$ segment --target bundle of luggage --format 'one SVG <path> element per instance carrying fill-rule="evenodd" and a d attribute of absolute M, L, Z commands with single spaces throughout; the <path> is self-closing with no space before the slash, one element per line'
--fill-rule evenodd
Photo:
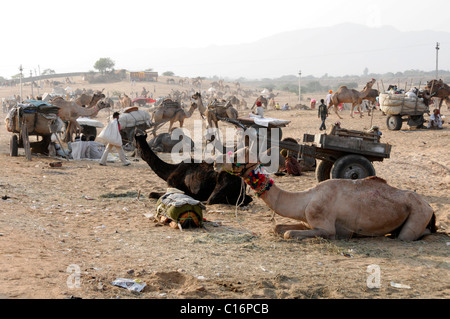
<path fill-rule="evenodd" d="M 7 125 L 6 126 L 8 131 L 19 133 L 21 123 L 27 123 L 27 128 L 29 133 L 46 134 L 61 132 L 64 130 L 64 124 L 58 115 L 59 107 L 47 103 L 39 100 L 26 100 L 25 103 L 19 103 L 9 111 L 5 120 Z"/>
<path fill-rule="evenodd" d="M 156 206 L 156 213 L 155 220 L 165 225 L 167 224 L 172 228 L 176 229 L 179 228 L 180 230 L 188 228 L 198 228 L 203 226 L 203 212 L 206 208 L 200 201 L 196 200 L 189 196 L 181 193 L 173 192 L 169 192 L 158 199 Z"/>
<path fill-rule="evenodd" d="M 413 111 L 418 112 L 425 112 L 429 109 L 423 98 L 413 97 L 409 97 L 404 94 L 380 94 L 379 99 L 380 107 L 383 112 L 389 115 L 396 115 Z"/>

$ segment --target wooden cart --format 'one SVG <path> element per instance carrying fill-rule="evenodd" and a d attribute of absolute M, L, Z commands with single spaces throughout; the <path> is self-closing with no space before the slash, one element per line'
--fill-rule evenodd
<path fill-rule="evenodd" d="M 333 127 L 331 134 L 304 135 L 303 144 L 300 145 L 287 142 L 280 142 L 280 148 L 289 150 L 297 153 L 301 158 L 308 157 L 319 160 L 316 169 L 316 178 L 320 182 L 330 179 L 362 179 L 371 176 L 375 176 L 376 173 L 372 163 L 376 161 L 382 161 L 390 157 L 391 149 L 391 145 L 380 143 L 378 134 L 376 133 L 349 130 Z"/>
<path fill-rule="evenodd" d="M 401 129 L 405 121 L 411 127 L 421 128 L 425 122 L 424 114 L 430 114 L 429 108 L 422 98 L 414 97 L 407 97 L 403 94 L 380 94 L 379 100 L 380 102 L 380 108 L 387 116 L 387 120 L 386 122 L 388 130 L 397 131 Z"/>
<path fill-rule="evenodd" d="M 392 145 L 380 143 L 380 137 L 377 132 L 368 132 L 349 130 L 341 128 L 337 126 L 333 126 L 330 134 L 319 134 L 315 135 L 305 134 L 303 140 L 303 144 L 298 144 L 290 141 L 282 140 L 281 133 L 279 142 L 273 141 L 271 142 L 281 149 L 286 149 L 299 159 L 311 158 L 320 162 L 316 165 L 316 178 L 320 182 L 330 179 L 362 179 L 371 176 L 375 176 L 376 172 L 372 163 L 378 161 L 382 161 L 390 157 Z M 242 119 L 234 120 L 223 119 L 245 130 L 249 127 L 254 127 L 255 123 L 252 119 Z M 286 122 L 279 125 L 272 123 L 268 128 L 280 128 L 286 126 Z"/>
<path fill-rule="evenodd" d="M 48 147 L 51 140 L 51 135 L 62 131 L 64 124 L 58 115 L 59 107 L 40 101 L 28 100 L 24 103 L 20 103 L 9 112 L 6 120 L 7 124 L 7 130 L 12 133 L 10 141 L 10 156 L 18 156 L 18 147 L 24 148 L 26 158 L 31 161 L 31 147 L 38 149 L 42 152 L 48 152 Z M 41 141 L 30 143 L 29 136 L 42 137 Z"/>

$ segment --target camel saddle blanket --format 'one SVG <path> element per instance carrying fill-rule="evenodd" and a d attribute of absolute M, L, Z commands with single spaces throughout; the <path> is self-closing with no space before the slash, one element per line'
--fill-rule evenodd
<path fill-rule="evenodd" d="M 44 101 L 36 100 L 25 100 L 25 103 L 19 104 L 18 106 L 22 108 L 24 113 L 33 113 L 54 114 L 58 114 L 60 107 L 55 105 L 49 104 Z"/>
<path fill-rule="evenodd" d="M 119 122 L 121 126 L 121 129 L 129 128 L 133 128 L 139 126 L 143 126 L 146 128 L 150 128 L 151 126 L 151 117 L 149 112 L 141 110 L 136 110 L 138 111 L 133 111 L 126 113 L 121 114 L 119 117 Z"/>
<path fill-rule="evenodd" d="M 136 111 L 140 110 L 139 109 L 139 108 L 135 106 L 131 106 L 123 109 L 123 113 L 128 113 Z"/>
<path fill-rule="evenodd" d="M 207 208 L 200 202 L 187 195 L 178 193 L 167 193 L 160 198 L 159 198 L 156 205 L 157 207 L 156 212 L 157 214 L 156 219 L 164 224 L 169 223 L 172 228 L 190 228 L 201 227 L 203 224 L 203 210 Z"/>
<path fill-rule="evenodd" d="M 37 101 L 27 100 L 27 103 L 21 103 L 14 107 L 9 111 L 5 121 L 7 130 L 10 132 L 20 133 L 21 122 L 26 122 L 28 132 L 31 134 L 38 134 L 45 135 L 57 132 L 63 132 L 64 124 L 58 115 L 59 107 L 54 106 L 41 101 Z"/>
<path fill-rule="evenodd" d="M 210 102 L 210 104 L 208 106 L 209 109 L 220 108 L 225 108 L 225 109 L 233 106 L 230 102 L 224 101 L 219 101 L 215 99 L 214 101 Z"/>
<path fill-rule="evenodd" d="M 172 107 L 177 108 L 181 108 L 181 106 L 179 102 L 175 101 L 171 100 L 173 99 L 168 98 L 168 99 L 163 100 L 162 105 L 163 107 L 168 108 Z"/>

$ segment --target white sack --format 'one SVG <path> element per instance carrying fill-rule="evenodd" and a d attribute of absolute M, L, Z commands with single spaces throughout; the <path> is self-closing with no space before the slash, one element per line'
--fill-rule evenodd
<path fill-rule="evenodd" d="M 105 144 L 109 144 L 122 147 L 122 139 L 119 131 L 117 119 L 112 121 L 110 121 L 108 125 L 101 131 L 97 138 L 97 139 Z"/>

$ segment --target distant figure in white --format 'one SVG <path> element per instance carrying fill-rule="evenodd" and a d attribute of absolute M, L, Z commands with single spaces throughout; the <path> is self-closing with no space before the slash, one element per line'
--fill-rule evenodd
<path fill-rule="evenodd" d="M 430 129 L 432 128 L 443 129 L 443 125 L 444 121 L 441 116 L 440 112 L 438 109 L 434 109 L 433 113 L 430 117 L 430 119 L 427 128 Z"/>
<path fill-rule="evenodd" d="M 264 107 L 263 109 L 262 104 L 259 100 L 256 104 L 256 109 L 254 113 L 253 114 L 257 115 L 259 117 L 264 118 Z"/>
<path fill-rule="evenodd" d="M 99 134 L 98 139 L 105 141 L 107 145 L 103 154 L 100 160 L 99 165 L 106 166 L 107 159 L 108 155 L 114 147 L 118 151 L 119 157 L 125 167 L 131 164 L 126 158 L 125 152 L 122 147 L 122 139 L 120 133 L 119 113 L 115 112 L 113 115 L 113 118 L 101 133 Z"/>

